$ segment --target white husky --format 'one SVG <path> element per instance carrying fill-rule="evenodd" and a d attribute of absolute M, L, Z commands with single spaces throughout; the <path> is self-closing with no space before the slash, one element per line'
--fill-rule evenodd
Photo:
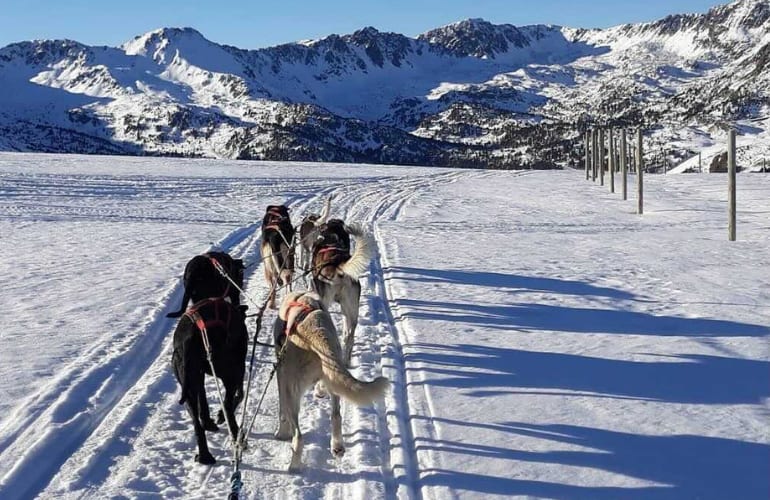
<path fill-rule="evenodd" d="M 375 247 L 375 243 L 371 235 L 365 232 L 363 228 L 355 224 L 346 224 L 338 219 L 332 219 L 320 227 L 319 235 L 313 250 L 312 270 L 314 289 L 328 309 L 335 301 L 339 304 L 343 316 L 344 346 L 344 359 L 348 365 L 351 360 L 355 331 L 358 323 L 361 288 L 359 277 L 368 270 Z M 352 254 L 350 254 L 350 242 L 351 236 L 356 244 Z"/>
<path fill-rule="evenodd" d="M 283 333 L 283 342 L 289 342 L 278 365 L 277 378 L 279 393 L 279 427 L 275 434 L 278 439 L 291 440 L 292 455 L 289 471 L 296 472 L 301 468 L 303 443 L 298 420 L 302 395 L 317 381 L 322 381 L 330 393 L 332 434 L 330 445 L 331 453 L 336 457 L 342 456 L 345 450 L 342 438 L 340 406 L 340 396 L 358 405 L 366 405 L 383 396 L 389 384 L 388 378 L 379 377 L 369 382 L 360 381 L 351 375 L 347 367 L 332 318 L 317 294 L 313 292 L 292 292 L 285 297 L 279 310 L 278 337 Z"/>

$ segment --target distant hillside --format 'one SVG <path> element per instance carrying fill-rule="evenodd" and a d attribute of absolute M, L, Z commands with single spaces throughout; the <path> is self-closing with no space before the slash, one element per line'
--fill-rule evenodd
<path fill-rule="evenodd" d="M 549 168 L 580 159 L 575 143 L 581 127 L 589 123 L 644 124 L 651 141 L 650 160 L 675 162 L 721 141 L 721 122 L 755 120 L 741 130 L 763 138 L 769 104 L 770 0 L 740 0 L 699 15 L 673 15 L 656 22 L 590 30 L 551 26 L 494 25 L 478 18 L 461 21 L 412 38 L 367 27 L 352 34 L 255 50 L 244 50 L 211 42 L 193 28 L 164 28 L 136 37 L 119 47 L 91 47 L 67 39 L 16 43 L 0 49 L 0 145 L 1 150 L 198 156 L 255 159 L 415 164 L 504 168 Z"/>

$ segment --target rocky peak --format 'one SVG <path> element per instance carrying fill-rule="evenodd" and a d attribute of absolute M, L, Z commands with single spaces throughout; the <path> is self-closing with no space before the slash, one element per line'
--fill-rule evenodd
<path fill-rule="evenodd" d="M 517 27 L 509 24 L 495 25 L 482 19 L 468 19 L 423 33 L 418 38 L 444 50 L 449 53 L 458 57 L 470 56 L 481 58 L 495 58 L 496 55 L 507 52 L 511 47 L 523 48 L 529 45 L 530 41 L 526 35 Z"/>
<path fill-rule="evenodd" d="M 382 67 L 386 61 L 397 67 L 399 67 L 411 48 L 411 40 L 407 37 L 401 34 L 386 32 L 381 32 L 372 27 L 367 27 L 352 33 L 354 34 L 343 37 L 346 42 L 363 48 L 373 63 L 377 66 Z"/>
<path fill-rule="evenodd" d="M 63 60 L 74 60 L 87 58 L 91 51 L 89 47 L 78 42 L 66 39 L 61 40 L 39 40 L 16 43 L 0 48 L 0 61 L 5 61 L 18 60 L 28 66 L 34 67 L 45 66 L 57 63 Z"/>

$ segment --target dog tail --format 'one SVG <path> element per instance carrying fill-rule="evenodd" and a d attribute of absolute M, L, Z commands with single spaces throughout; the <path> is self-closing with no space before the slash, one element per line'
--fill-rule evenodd
<path fill-rule="evenodd" d="M 340 271 L 352 278 L 357 279 L 368 270 L 375 246 L 375 242 L 371 235 L 367 233 L 357 224 L 345 225 L 345 228 L 349 234 L 354 237 L 356 243 L 354 252 L 350 259 L 344 263 L 339 267 Z"/>
<path fill-rule="evenodd" d="M 345 366 L 344 362 L 335 356 L 325 355 L 318 353 L 322 361 L 323 379 L 329 391 L 359 406 L 367 405 L 383 396 L 389 385 L 389 381 L 386 377 L 380 376 L 369 382 L 359 380 L 353 376 Z"/>
<path fill-rule="evenodd" d="M 325 203 L 318 220 L 315 223 L 316 226 L 319 226 L 323 224 L 327 221 L 330 214 L 332 195 L 329 195 Z"/>
<path fill-rule="evenodd" d="M 186 287 L 184 292 L 181 306 L 179 310 L 175 312 L 168 313 L 166 316 L 168 318 L 176 318 L 180 317 L 184 314 L 187 305 L 190 299 L 190 292 Z"/>

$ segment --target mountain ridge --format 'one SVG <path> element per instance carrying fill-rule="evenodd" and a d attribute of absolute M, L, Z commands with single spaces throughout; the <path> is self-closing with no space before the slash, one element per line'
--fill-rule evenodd
<path fill-rule="evenodd" d="M 56 151 L 56 143 L 46 143 L 47 134 L 30 132 L 30 125 L 73 137 L 62 144 L 84 144 L 82 152 L 113 152 L 258 159 L 345 161 L 513 168 L 549 167 L 578 162 L 580 130 L 592 122 L 654 126 L 648 133 L 661 142 L 683 142 L 682 157 L 706 134 L 715 142 L 714 123 L 767 115 L 770 2 L 766 0 L 739 0 L 699 14 L 676 14 L 654 22 L 588 30 L 550 25 L 515 26 L 468 18 L 412 37 L 366 27 L 349 34 L 249 50 L 212 42 L 194 28 L 161 28 L 137 36 L 118 47 L 88 46 L 68 39 L 20 42 L 0 48 L 0 83 L 11 91 L 0 97 L 0 149 Z M 685 138 L 675 126 L 655 128 L 659 122 L 677 122 L 688 130 Z"/>

